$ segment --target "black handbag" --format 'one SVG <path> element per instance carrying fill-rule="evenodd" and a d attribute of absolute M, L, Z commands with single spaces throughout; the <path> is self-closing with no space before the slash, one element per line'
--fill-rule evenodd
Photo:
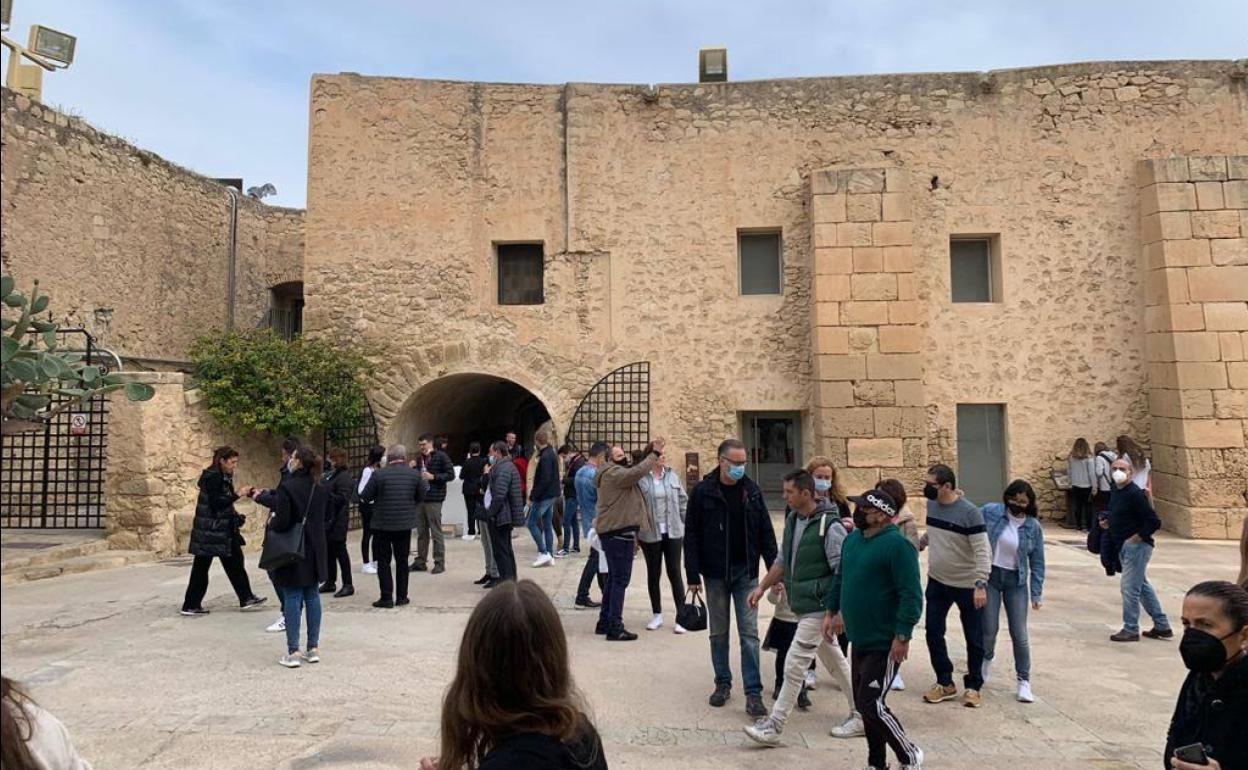
<path fill-rule="evenodd" d="M 301 562 L 305 557 L 304 533 L 306 521 L 316 487 L 314 483 L 309 491 L 309 497 L 303 519 L 293 525 L 287 531 L 279 532 L 266 528 L 259 565 L 263 569 L 271 572 Z"/>
<path fill-rule="evenodd" d="M 700 594 L 686 592 L 686 600 L 677 613 L 677 624 L 688 631 L 702 631 L 707 629 L 708 625 L 707 611 Z"/>

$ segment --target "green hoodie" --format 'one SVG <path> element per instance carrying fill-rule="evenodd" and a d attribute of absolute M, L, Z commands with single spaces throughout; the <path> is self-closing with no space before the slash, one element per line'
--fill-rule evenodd
<path fill-rule="evenodd" d="M 887 651 L 895 637 L 909 638 L 921 615 L 923 599 L 917 553 L 895 525 L 889 524 L 869 539 L 857 529 L 847 537 L 842 548 L 840 568 L 834 575 L 827 605 L 830 611 L 842 613 L 847 636 L 856 649 L 867 651 Z"/>

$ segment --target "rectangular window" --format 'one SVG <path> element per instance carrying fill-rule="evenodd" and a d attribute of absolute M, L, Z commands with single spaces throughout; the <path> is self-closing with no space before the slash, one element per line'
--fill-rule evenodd
<path fill-rule="evenodd" d="M 1007 464 L 1005 404 L 957 404 L 957 445 L 958 485 L 965 492 L 968 500 L 978 505 L 999 500 L 1006 484 Z"/>
<path fill-rule="evenodd" d="M 950 240 L 950 268 L 952 301 L 956 303 L 988 303 L 1001 301 L 1001 276 L 999 250 L 999 238 L 995 236 L 955 236 Z"/>
<path fill-rule="evenodd" d="M 544 303 L 544 262 L 543 245 L 539 243 L 512 243 L 510 244 L 497 244 L 498 304 L 503 305 L 535 305 Z"/>
<path fill-rule="evenodd" d="M 781 294 L 782 259 L 781 254 L 781 235 L 780 231 L 764 232 L 738 231 L 740 294 L 747 295 Z"/>

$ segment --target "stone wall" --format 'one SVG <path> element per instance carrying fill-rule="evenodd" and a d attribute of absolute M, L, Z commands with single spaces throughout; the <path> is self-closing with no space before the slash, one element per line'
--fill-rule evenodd
<path fill-rule="evenodd" d="M 1168 526 L 1186 536 L 1236 538 L 1248 511 L 1248 155 L 1169 157 L 1139 163 L 1141 238 L 1148 274 L 1146 305 L 1153 433 L 1154 492 L 1159 513 Z"/>
<path fill-rule="evenodd" d="M 342 76 L 315 76 L 311 96 L 307 286 L 309 329 L 344 329 L 386 350 L 376 402 L 383 427 L 391 424 L 417 389 L 445 374 L 476 371 L 515 379 L 544 400 L 562 430 L 585 389 L 615 366 L 642 358 L 653 363 L 653 423 L 678 452 L 712 454 L 717 441 L 739 431 L 742 410 L 800 410 L 804 415 L 805 453 L 826 452 L 850 462 L 848 439 L 860 439 L 861 484 L 893 464 L 901 438 L 902 471 L 911 481 L 923 464 L 940 458 L 956 464 L 956 404 L 994 402 L 1008 405 L 1008 474 L 1033 480 L 1048 511 L 1058 502 L 1048 471 L 1077 435 L 1107 440 L 1125 431 L 1147 444 L 1150 432 L 1135 164 L 1141 158 L 1180 154 L 1243 154 L 1248 148 L 1244 64 L 1228 62 L 1112 62 L 978 73 L 819 78 L 717 84 L 524 86 Z M 819 275 L 819 248 L 862 248 L 864 266 L 885 248 L 874 240 L 830 247 L 812 211 L 813 172 L 829 169 L 906 169 L 906 187 L 877 207 L 906 202 L 912 227 L 912 266 L 899 272 L 858 270 Z M 993 234 L 1000 244 L 1003 302 L 969 306 L 949 301 L 949 238 L 958 234 Z M 545 243 L 546 303 L 504 308 L 496 303 L 493 244 L 517 240 Z M 737 231 L 778 228 L 783 238 L 783 295 L 740 296 L 737 287 Z M 823 357 L 852 343 L 850 356 L 896 356 L 910 368 L 847 388 L 826 377 Z M 890 295 L 896 282 L 897 302 L 897 321 L 872 305 L 851 306 L 849 318 L 824 325 L 810 297 L 824 289 Z M 865 411 L 854 412 L 861 424 L 830 420 L 826 409 L 870 410 L 871 436 Z M 871 191 L 859 202 L 863 218 L 893 190 Z M 922 406 L 925 430 L 913 430 L 914 411 Z M 854 239 L 867 230 L 845 212 Z"/>
<path fill-rule="evenodd" d="M 129 356 L 183 360 L 194 336 L 226 325 L 229 198 L 224 186 L 166 161 L 127 142 L 5 89 L 0 100 L 0 214 L 4 219 L 0 248 L 5 272 L 12 272 L 25 291 L 35 278 L 50 296 L 57 319 L 90 330 L 101 344 Z M 250 329 L 262 321 L 269 306 L 269 287 L 282 282 L 302 280 L 303 211 L 267 206 L 241 195 L 237 235 L 236 326 Z"/>

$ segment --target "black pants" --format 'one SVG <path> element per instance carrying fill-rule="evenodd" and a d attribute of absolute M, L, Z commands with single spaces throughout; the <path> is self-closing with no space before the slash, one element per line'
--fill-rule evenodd
<path fill-rule="evenodd" d="M 948 612 L 955 604 L 958 608 L 962 626 L 967 645 L 967 661 L 968 671 L 964 679 L 965 689 L 980 690 L 983 684 L 982 674 L 984 655 L 983 610 L 974 608 L 973 597 L 974 589 L 949 586 L 929 577 L 925 594 L 927 606 L 926 611 L 926 639 L 931 661 L 939 683 L 944 686 L 953 686 L 953 664 L 949 657 L 945 637 Z"/>
<path fill-rule="evenodd" d="M 653 614 L 661 614 L 661 594 L 660 581 L 665 559 L 666 569 L 674 599 L 675 608 L 678 612 L 683 605 L 685 590 L 682 575 L 681 560 L 683 538 L 673 539 L 663 533 L 661 541 L 656 543 L 642 542 L 641 547 L 646 563 L 648 588 Z"/>
<path fill-rule="evenodd" d="M 1109 492 L 1104 492 L 1096 491 L 1093 496 L 1094 506 L 1094 513 L 1099 513 L 1108 510 L 1109 496 Z M 1095 514 L 1088 528 L 1091 529 L 1092 525 L 1097 524 Z"/>
<path fill-rule="evenodd" d="M 886 698 L 897 673 L 896 664 L 891 660 L 887 651 L 861 651 L 855 647 L 851 659 L 851 681 L 855 706 L 862 718 L 868 745 L 868 764 L 872 767 L 887 767 L 887 746 L 892 748 L 901 764 L 913 764 L 916 759 L 916 748 L 907 737 L 901 724 L 886 704 Z"/>
<path fill-rule="evenodd" d="M 477 522 L 474 515 L 480 497 L 475 494 L 464 493 L 463 496 L 465 503 L 465 509 L 467 513 L 467 534 L 474 535 L 477 533 Z"/>
<path fill-rule="evenodd" d="M 200 608 L 209 584 L 209 570 L 214 558 L 219 558 L 222 566 L 238 598 L 240 606 L 253 595 L 244 562 L 244 557 L 239 544 L 236 540 L 232 545 L 231 554 L 227 557 L 195 556 L 182 608 L 188 610 Z"/>
<path fill-rule="evenodd" d="M 411 530 L 393 531 L 378 531 L 373 532 L 373 548 L 376 559 L 382 600 L 399 600 L 408 598 L 409 574 L 409 558 L 411 547 Z M 395 566 L 393 578 L 391 570 L 392 558 Z"/>
<path fill-rule="evenodd" d="M 498 572 L 498 580 L 517 580 L 517 568 L 511 540 L 512 525 L 499 526 L 491 522 L 487 525 L 491 527 L 491 544 Z"/>
<path fill-rule="evenodd" d="M 589 591 L 591 583 L 596 577 L 600 595 L 603 589 L 604 583 L 602 575 L 599 571 L 599 552 L 592 548 L 587 551 L 588 555 L 579 582 L 576 596 L 577 600 L 590 600 Z"/>
<path fill-rule="evenodd" d="M 361 503 L 359 508 L 362 524 L 362 532 L 361 547 L 362 563 L 367 564 L 375 560 L 375 554 L 373 554 L 374 558 L 370 558 L 370 541 L 372 537 L 371 522 L 372 510 L 372 506 L 367 504 Z"/>
<path fill-rule="evenodd" d="M 1092 501 L 1093 490 L 1091 488 L 1073 487 L 1068 492 L 1070 499 L 1070 516 L 1067 523 L 1074 527 L 1085 530 L 1089 528 L 1094 522 L 1095 517 L 1093 512 Z"/>
<path fill-rule="evenodd" d="M 338 568 L 341 567 L 343 586 L 352 586 L 351 567 L 346 540 L 333 540 L 327 538 L 328 554 L 328 583 L 336 583 Z"/>

